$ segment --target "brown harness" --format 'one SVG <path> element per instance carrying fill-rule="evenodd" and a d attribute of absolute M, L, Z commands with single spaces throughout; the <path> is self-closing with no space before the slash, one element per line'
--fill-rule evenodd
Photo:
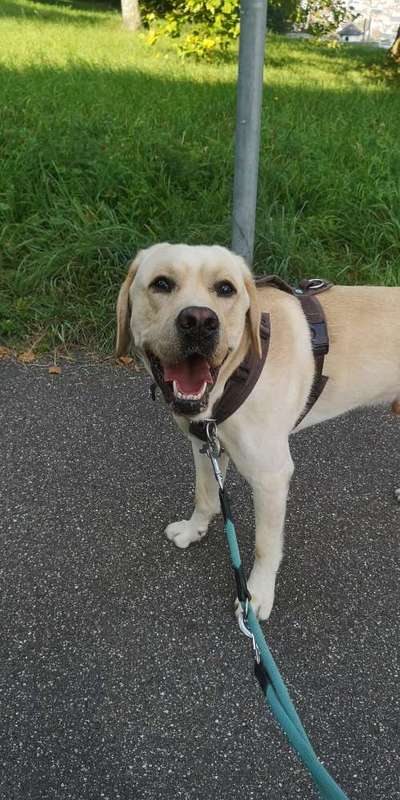
<path fill-rule="evenodd" d="M 325 387 L 328 377 L 323 375 L 324 358 L 329 350 L 329 341 L 326 321 L 323 309 L 315 295 L 331 288 L 332 284 L 319 279 L 304 279 L 297 288 L 293 288 L 277 275 L 255 277 L 255 283 L 257 287 L 272 287 L 285 292 L 297 298 L 300 302 L 310 328 L 311 341 L 315 364 L 315 372 L 312 387 L 306 404 L 295 425 L 297 427 L 316 402 Z M 228 380 L 221 397 L 213 406 L 211 419 L 218 425 L 223 422 L 239 408 L 250 394 L 256 383 L 261 373 L 268 353 L 270 337 L 270 318 L 268 313 L 261 313 L 260 334 L 262 349 L 262 354 L 260 358 L 251 349 L 245 358 Z M 192 421 L 189 425 L 189 432 L 203 441 L 207 441 L 206 428 L 208 420 Z"/>

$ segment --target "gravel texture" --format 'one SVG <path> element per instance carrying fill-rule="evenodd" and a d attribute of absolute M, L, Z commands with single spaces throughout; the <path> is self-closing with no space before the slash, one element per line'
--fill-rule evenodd
<path fill-rule="evenodd" d="M 167 523 L 190 514 L 194 477 L 189 446 L 167 414 L 160 398 L 154 405 L 148 398 L 148 379 L 128 369 L 93 363 L 63 364 L 61 376 L 50 376 L 45 365 L 28 367 L 7 361 L 0 362 L 0 446 L 1 543 L 0 800 L 154 800 L 237 800 L 267 797 L 271 800 L 318 797 L 310 781 L 270 714 L 252 675 L 251 649 L 233 619 L 233 584 L 219 518 L 203 542 L 181 552 L 162 535 Z M 380 408 L 356 413 L 292 437 L 292 451 L 297 468 L 292 482 L 286 528 L 286 555 L 280 574 L 274 611 L 264 631 L 316 750 L 352 800 L 393 800 L 400 798 L 399 651 L 399 507 L 392 494 L 399 484 L 399 420 Z M 252 561 L 253 521 L 249 490 L 231 469 L 228 485 L 246 565 Z"/>

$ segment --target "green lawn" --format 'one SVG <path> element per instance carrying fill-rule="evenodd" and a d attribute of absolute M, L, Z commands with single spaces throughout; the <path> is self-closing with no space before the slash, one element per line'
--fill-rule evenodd
<path fill-rule="evenodd" d="M 110 352 L 114 333 L 114 301 L 127 261 L 139 248 L 160 240 L 229 244 L 235 110 L 236 61 L 212 65 L 181 61 L 167 45 L 150 48 L 143 39 L 122 32 L 118 14 L 84 4 L 36 3 L 26 0 L 2 0 L 0 7 L 0 334 L 3 343 L 20 344 L 46 331 L 41 346 L 79 344 Z M 393 74 L 384 72 L 384 51 L 352 47 L 335 49 L 269 36 L 267 51 L 255 269 L 291 277 L 319 275 L 343 282 L 400 283 L 400 87 Z"/>

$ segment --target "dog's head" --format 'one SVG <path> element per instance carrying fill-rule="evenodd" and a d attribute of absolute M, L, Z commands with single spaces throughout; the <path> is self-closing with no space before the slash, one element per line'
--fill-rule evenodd
<path fill-rule="evenodd" d="M 132 263 L 120 291 L 117 304 L 117 357 L 126 354 L 132 336 L 134 351 L 158 381 L 176 413 L 194 415 L 205 409 L 222 364 L 231 359 L 245 338 L 261 354 L 261 347 L 259 334 L 260 316 L 252 275 L 242 258 L 219 246 L 203 246 L 173 245 L 166 243 L 156 245 L 140 252 Z"/>

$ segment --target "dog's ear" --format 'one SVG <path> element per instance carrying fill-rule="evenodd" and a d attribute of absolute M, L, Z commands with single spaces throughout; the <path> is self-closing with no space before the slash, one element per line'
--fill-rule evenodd
<path fill-rule="evenodd" d="M 259 306 L 257 292 L 255 284 L 252 276 L 250 273 L 245 279 L 245 284 L 250 302 L 249 308 L 247 312 L 247 316 L 249 327 L 252 346 L 257 355 L 261 358 L 262 352 L 260 333 L 261 311 Z"/>
<path fill-rule="evenodd" d="M 136 274 L 140 261 L 141 252 L 139 252 L 134 260 L 130 265 L 127 276 L 121 287 L 118 297 L 116 310 L 117 316 L 116 356 L 119 357 L 126 355 L 128 350 L 131 336 L 130 327 L 130 319 L 131 309 L 130 304 L 129 291 Z"/>

